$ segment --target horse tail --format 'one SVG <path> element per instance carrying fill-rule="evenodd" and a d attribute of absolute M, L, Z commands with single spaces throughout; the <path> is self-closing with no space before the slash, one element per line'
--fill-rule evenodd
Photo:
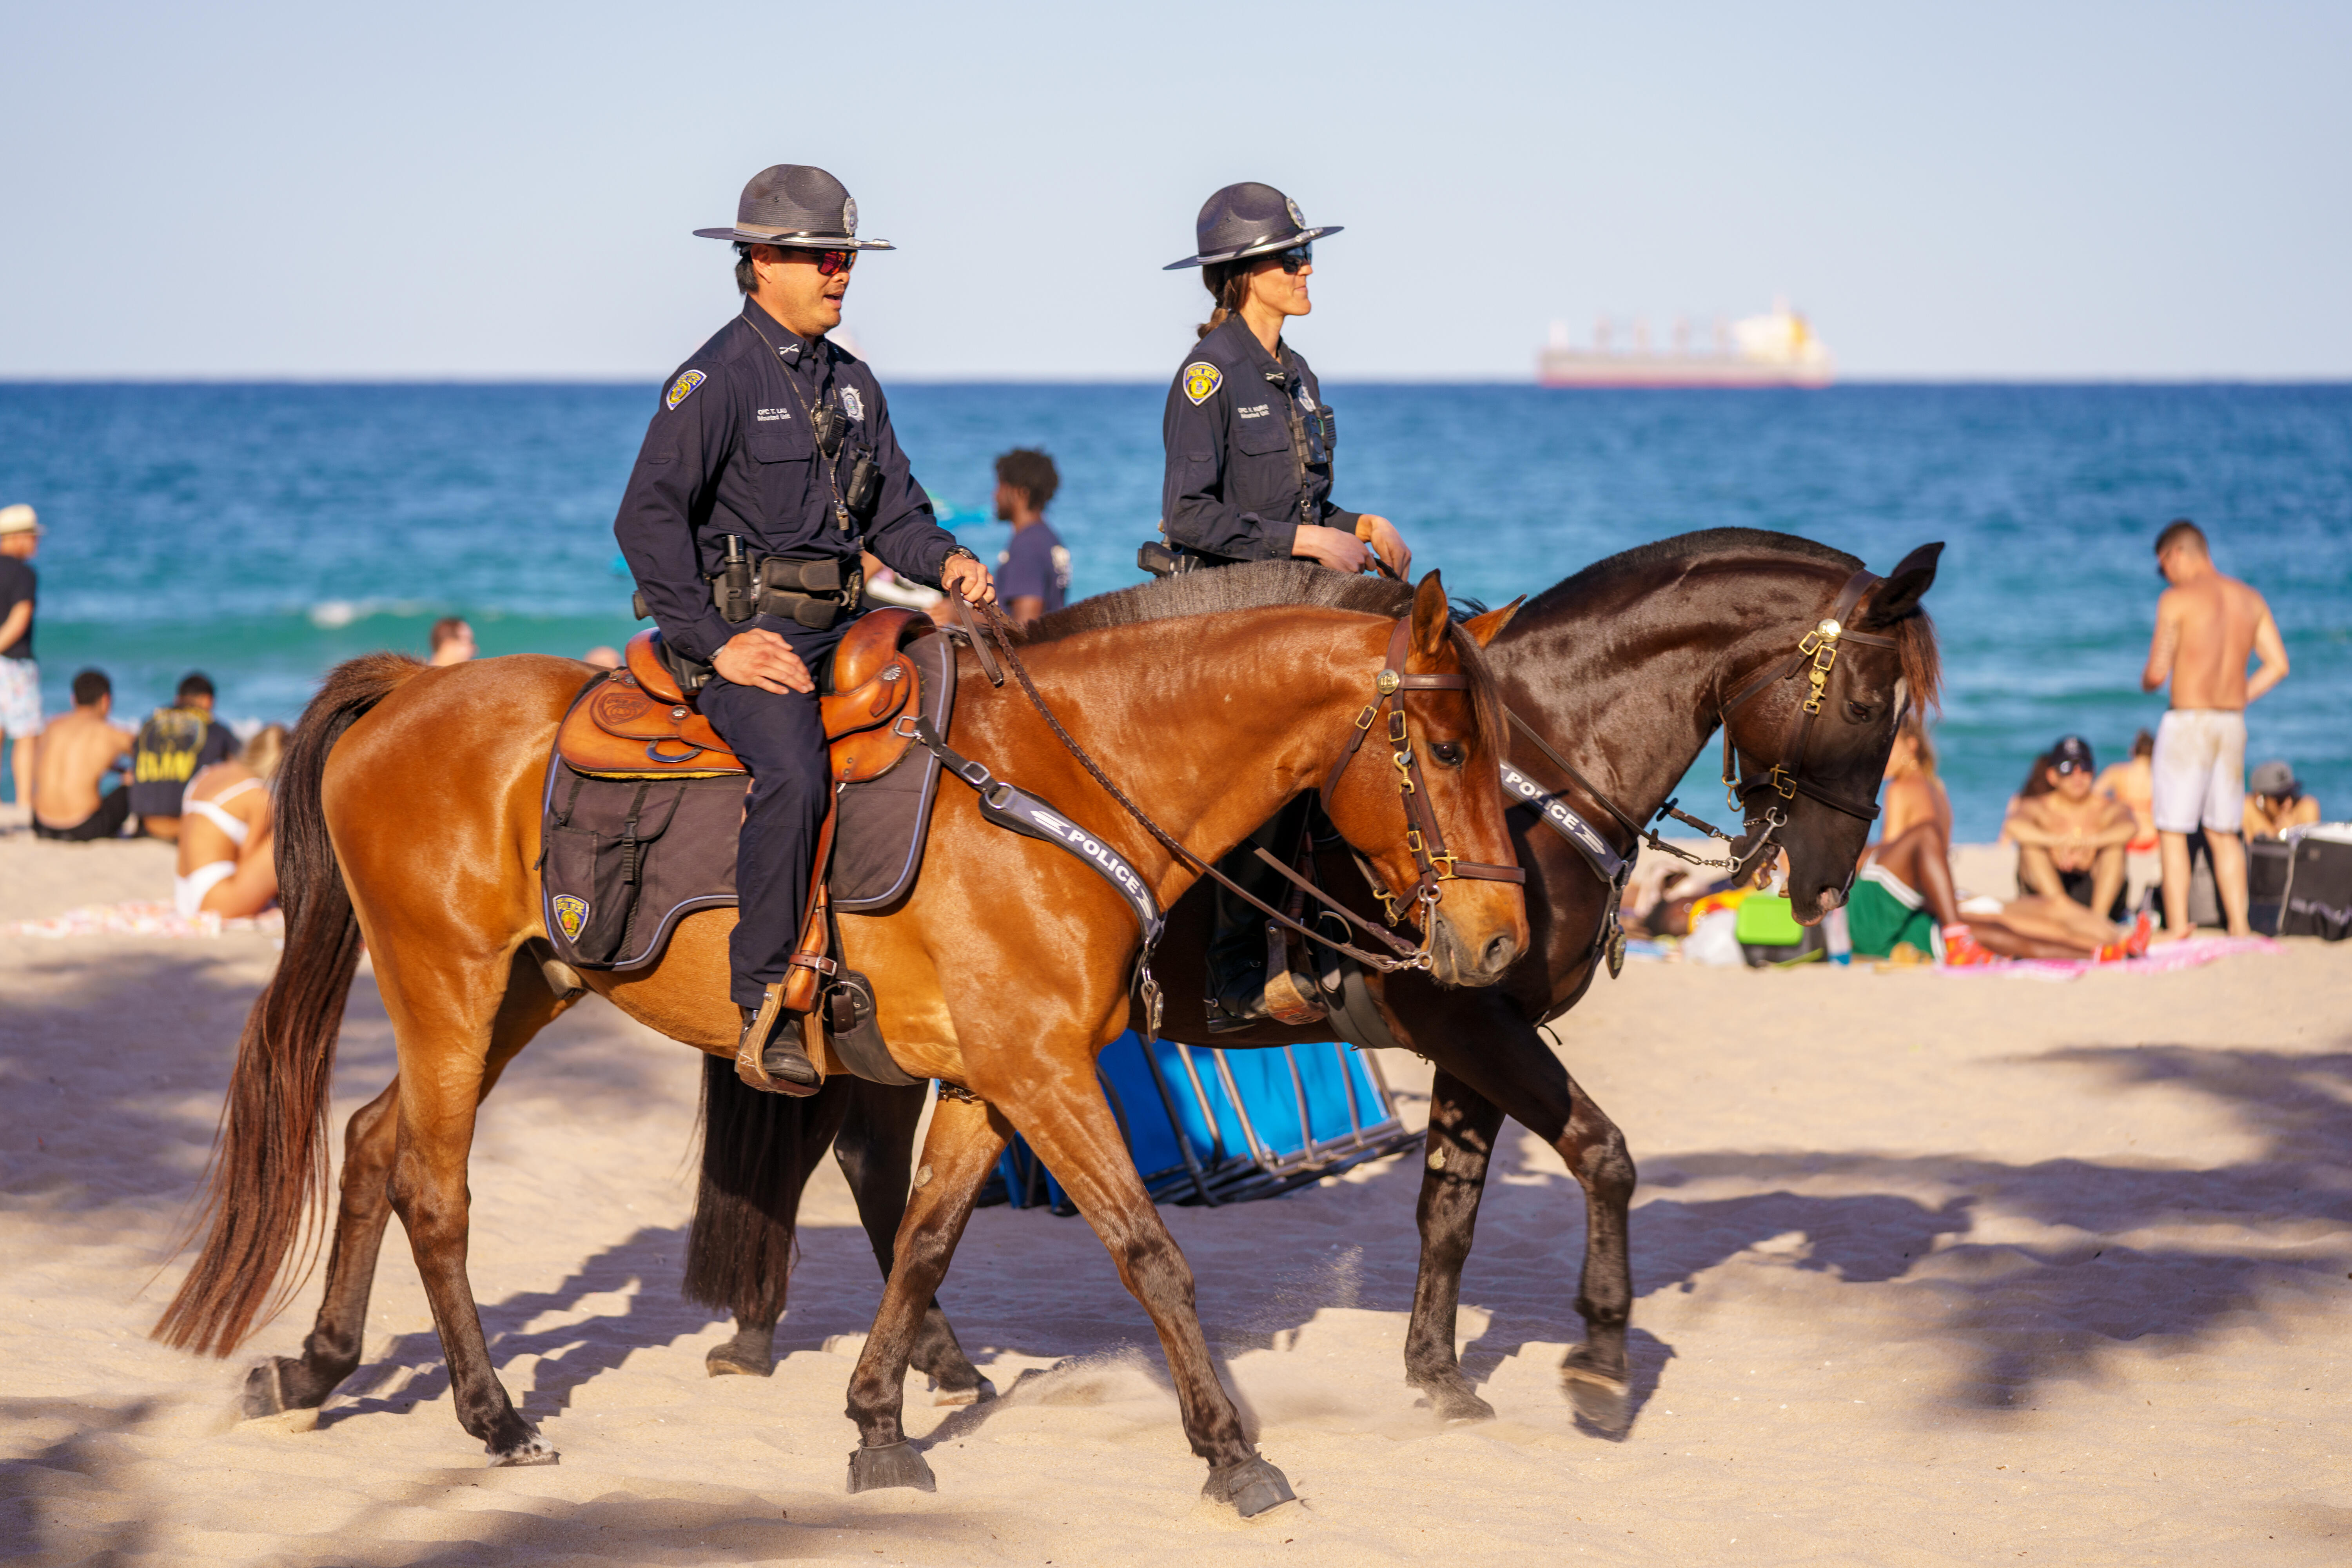
<path fill-rule="evenodd" d="M 331 671 L 289 740 L 275 790 L 275 861 L 285 922 L 284 950 L 278 971 L 257 998 L 244 1027 L 204 1193 L 181 1240 L 209 1221 L 198 1257 L 152 1333 L 171 1346 L 222 1356 L 284 1306 L 315 1263 L 321 1229 L 312 1223 L 328 1195 L 328 1106 L 340 1026 L 363 943 L 326 822 L 321 791 L 330 752 L 352 723 L 426 667 L 406 655 L 376 653 L 348 661 Z M 272 1291 L 298 1245 L 305 1255 L 282 1289 Z"/>
<path fill-rule="evenodd" d="M 701 1169 L 698 1197 L 688 1245 L 683 1293 L 688 1300 L 730 1310 L 748 1324 L 773 1324 L 782 1311 L 793 1255 L 796 1212 L 808 1155 L 823 1152 L 805 1149 L 808 1115 L 818 1101 L 758 1091 L 740 1080 L 731 1058 L 704 1057 Z"/>

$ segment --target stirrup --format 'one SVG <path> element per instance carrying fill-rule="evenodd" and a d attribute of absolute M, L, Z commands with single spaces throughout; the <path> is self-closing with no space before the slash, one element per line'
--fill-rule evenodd
<path fill-rule="evenodd" d="M 739 1078 L 752 1089 L 798 1098 L 813 1095 L 823 1086 L 823 1071 L 806 1052 L 784 1031 L 800 1027 L 806 1015 L 792 1014 L 782 1005 L 783 982 L 768 984 L 760 1008 L 747 1009 L 734 1062 Z"/>

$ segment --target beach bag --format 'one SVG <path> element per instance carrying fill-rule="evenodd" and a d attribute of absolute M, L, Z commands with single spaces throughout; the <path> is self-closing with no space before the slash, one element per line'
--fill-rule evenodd
<path fill-rule="evenodd" d="M 2352 824 L 2326 824 L 2291 829 L 2286 839 L 2292 850 L 2278 929 L 2280 936 L 2308 935 L 2336 942 L 2352 933 Z"/>
<path fill-rule="evenodd" d="M 2257 838 L 2247 842 L 2249 920 L 2252 931 L 2266 936 L 2278 935 L 2284 910 L 2284 900 L 2294 856 L 2294 846 L 2279 839 Z"/>
<path fill-rule="evenodd" d="M 1744 900 L 1736 910 L 1734 932 L 1746 963 L 1754 968 L 1807 961 L 1827 951 L 1820 927 L 1803 928 L 1794 919 L 1789 898 L 1758 893 Z"/>
<path fill-rule="evenodd" d="M 1737 936 L 1738 915 L 1735 909 L 1717 909 L 1702 915 L 1695 914 L 1690 932 L 1681 942 L 1680 954 L 1685 962 L 1717 967 L 1740 967 L 1747 962 Z"/>

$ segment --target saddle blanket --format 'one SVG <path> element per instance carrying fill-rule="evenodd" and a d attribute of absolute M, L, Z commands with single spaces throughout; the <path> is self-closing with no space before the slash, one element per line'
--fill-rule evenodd
<path fill-rule="evenodd" d="M 558 957 L 578 969 L 630 972 L 657 963 L 677 922 L 690 912 L 736 904 L 736 851 L 748 782 L 742 774 L 646 779 L 604 778 L 578 773 L 557 756 L 551 759 L 543 804 L 542 900 L 547 930 Z M 904 898 L 917 880 L 941 763 L 932 751 L 913 744 L 883 773 L 859 783 L 836 784 L 837 824 L 829 887 L 835 909 L 856 913 L 880 912 Z M 919 671 L 922 717 L 942 733 L 950 727 L 955 691 L 955 649 L 945 637 L 923 637 L 900 651 Z"/>

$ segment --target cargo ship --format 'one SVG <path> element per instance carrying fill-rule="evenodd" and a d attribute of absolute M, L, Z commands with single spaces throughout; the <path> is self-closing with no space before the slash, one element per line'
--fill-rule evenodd
<path fill-rule="evenodd" d="M 1717 318 L 1707 348 L 1694 349 L 1688 319 L 1677 319 L 1665 350 L 1652 349 L 1646 321 L 1633 321 L 1627 347 L 1618 347 L 1613 323 L 1604 316 L 1597 325 L 1590 347 L 1575 347 L 1563 322 L 1553 322 L 1550 340 L 1538 354 L 1538 383 L 1549 387 L 1704 388 L 1826 387 L 1833 381 L 1833 357 L 1803 318 L 1780 299 L 1770 312 L 1730 321 Z"/>

